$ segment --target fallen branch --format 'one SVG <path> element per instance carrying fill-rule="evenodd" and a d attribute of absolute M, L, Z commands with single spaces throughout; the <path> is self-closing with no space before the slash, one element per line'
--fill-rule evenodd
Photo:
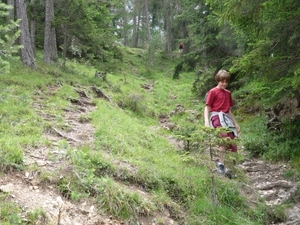
<path fill-rule="evenodd" d="M 84 106 L 89 105 L 95 106 L 96 105 L 92 102 L 87 100 L 82 99 L 78 99 L 68 98 L 68 99 L 71 103 L 80 105 Z"/>
<path fill-rule="evenodd" d="M 91 86 L 90 89 L 94 91 L 95 94 L 96 92 L 97 97 L 103 98 L 108 101 L 114 105 L 118 108 L 119 108 L 117 104 L 114 103 L 109 97 L 110 96 L 108 96 L 99 88 L 95 86 Z"/>
<path fill-rule="evenodd" d="M 90 99 L 88 95 L 87 95 L 85 91 L 74 88 L 75 91 L 82 97 L 84 97 Z"/>
<path fill-rule="evenodd" d="M 91 86 L 90 88 L 96 93 L 97 97 L 103 98 L 109 101 L 110 103 L 111 101 L 111 99 L 99 88 L 95 86 Z"/>

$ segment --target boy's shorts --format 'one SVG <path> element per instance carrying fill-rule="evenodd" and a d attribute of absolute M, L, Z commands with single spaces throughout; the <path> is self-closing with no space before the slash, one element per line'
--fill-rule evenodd
<path fill-rule="evenodd" d="M 210 119 L 212 120 L 212 124 L 214 127 L 215 128 L 222 127 L 221 123 L 220 122 L 219 116 L 217 115 L 215 116 L 214 116 Z M 222 134 L 222 137 L 229 137 L 230 139 L 234 139 L 235 137 L 235 136 L 233 132 L 228 132 L 230 133 L 226 133 Z M 228 146 L 228 149 L 231 149 L 232 152 L 237 152 L 237 145 L 232 145 L 232 144 Z"/>

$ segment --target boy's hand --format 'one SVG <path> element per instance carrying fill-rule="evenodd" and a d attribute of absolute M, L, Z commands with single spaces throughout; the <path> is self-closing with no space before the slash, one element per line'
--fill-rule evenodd
<path fill-rule="evenodd" d="M 235 127 L 238 133 L 239 135 L 240 133 L 240 126 L 237 124 L 235 124 Z"/>

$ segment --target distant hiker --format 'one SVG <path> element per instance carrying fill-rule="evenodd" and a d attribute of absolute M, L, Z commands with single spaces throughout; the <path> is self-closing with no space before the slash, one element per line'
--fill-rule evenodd
<path fill-rule="evenodd" d="M 182 42 L 180 42 L 179 47 L 179 52 L 182 53 L 183 52 L 184 46 Z"/>
<path fill-rule="evenodd" d="M 206 100 L 206 105 L 204 110 L 204 114 L 205 126 L 210 127 L 216 128 L 221 127 L 226 127 L 230 128 L 233 132 L 225 133 L 221 134 L 222 137 L 228 137 L 232 139 L 236 138 L 240 132 L 240 128 L 233 115 L 230 108 L 234 105 L 231 93 L 230 91 L 226 89 L 228 85 L 230 78 L 230 74 L 225 70 L 219 70 L 215 77 L 217 82 L 217 86 L 211 89 L 208 93 Z M 235 145 L 229 144 L 229 146 L 219 146 L 219 161 L 217 165 L 218 173 L 225 174 L 224 158 L 224 154 L 225 150 L 229 149 L 233 152 L 237 152 L 237 146 Z"/>

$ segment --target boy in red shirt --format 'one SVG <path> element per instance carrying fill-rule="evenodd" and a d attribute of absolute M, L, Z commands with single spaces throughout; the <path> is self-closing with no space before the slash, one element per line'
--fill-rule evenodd
<path fill-rule="evenodd" d="M 226 89 L 228 85 L 230 78 L 230 74 L 225 70 L 219 70 L 215 77 L 218 84 L 217 86 L 211 89 L 208 93 L 206 100 L 206 105 L 204 110 L 204 114 L 205 126 L 217 128 L 218 127 L 228 127 L 233 131 L 228 133 L 224 133 L 220 136 L 225 137 L 229 137 L 233 139 L 238 136 L 240 132 L 240 128 L 233 115 L 230 108 L 234 105 L 230 91 Z M 219 146 L 219 161 L 217 165 L 219 173 L 223 174 L 225 173 L 224 158 L 224 153 L 226 149 L 230 148 L 233 153 L 237 151 L 237 145 L 230 145 L 228 146 Z"/>
<path fill-rule="evenodd" d="M 179 51 L 180 53 L 183 52 L 184 46 L 182 42 L 179 44 Z"/>

